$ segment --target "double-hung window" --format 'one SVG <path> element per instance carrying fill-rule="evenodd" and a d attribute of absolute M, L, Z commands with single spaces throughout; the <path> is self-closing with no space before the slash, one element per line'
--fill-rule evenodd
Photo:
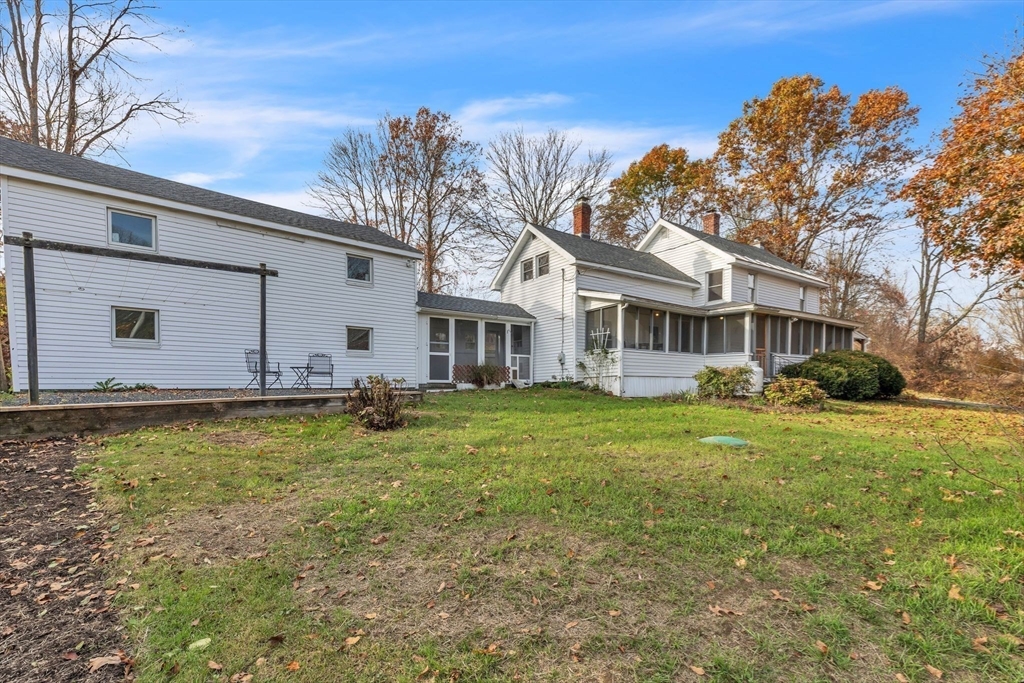
<path fill-rule="evenodd" d="M 799 310 L 802 312 L 806 311 L 806 286 L 799 286 Z"/>
<path fill-rule="evenodd" d="M 723 300 L 723 270 L 717 270 L 706 273 L 707 285 L 707 301 L 710 302 Z"/>
<path fill-rule="evenodd" d="M 597 349 L 617 349 L 618 317 L 618 305 L 589 310 L 586 314 L 586 342 L 588 350 Z"/>
<path fill-rule="evenodd" d="M 546 252 L 536 257 L 536 272 L 537 278 L 549 274 L 549 253 Z"/>
<path fill-rule="evenodd" d="M 156 222 L 154 217 L 120 210 L 109 209 L 108 214 L 108 240 L 110 244 L 143 250 L 156 250 Z"/>
<path fill-rule="evenodd" d="M 748 285 L 748 301 L 751 303 L 756 303 L 756 286 L 757 278 L 756 274 L 752 273 L 748 273 L 747 277 Z"/>
<path fill-rule="evenodd" d="M 159 311 L 155 310 L 118 307 L 112 307 L 111 312 L 111 339 L 115 344 L 122 345 L 156 346 L 159 342 Z"/>
<path fill-rule="evenodd" d="M 521 267 L 522 281 L 525 282 L 534 279 L 534 260 L 531 258 L 521 261 Z"/>
<path fill-rule="evenodd" d="M 347 279 L 351 282 L 372 284 L 373 276 L 372 258 L 348 254 L 347 257 Z"/>

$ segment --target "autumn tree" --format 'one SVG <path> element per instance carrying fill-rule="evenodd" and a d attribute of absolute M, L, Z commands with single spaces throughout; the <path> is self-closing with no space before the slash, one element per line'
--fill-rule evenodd
<path fill-rule="evenodd" d="M 544 135 L 532 135 L 519 128 L 499 135 L 488 144 L 486 155 L 489 188 L 478 229 L 481 235 L 496 242 L 503 257 L 514 243 L 525 223 L 554 228 L 571 211 L 574 203 L 581 196 L 595 200 L 602 193 L 611 162 L 608 152 L 604 150 L 582 150 L 582 141 L 563 131 L 549 130 Z"/>
<path fill-rule="evenodd" d="M 940 136 L 940 148 L 908 183 L 902 195 L 912 203 L 912 212 L 923 225 L 930 239 L 953 263 L 966 264 L 982 272 L 1008 271 L 1018 282 L 1024 275 L 1024 42 L 1019 42 L 1010 57 L 986 59 L 983 73 L 977 75 L 959 101 L 960 111 Z"/>
<path fill-rule="evenodd" d="M 599 206 L 595 235 L 606 241 L 628 247 L 634 247 L 660 217 L 678 223 L 689 223 L 698 216 L 703 206 L 704 196 L 701 192 L 704 166 L 701 162 L 690 159 L 686 150 L 662 144 L 653 148 L 640 159 L 633 162 L 619 177 L 612 180 L 607 193 L 607 201 Z"/>
<path fill-rule="evenodd" d="M 372 131 L 350 128 L 333 141 L 317 180 L 310 188 L 319 205 L 333 218 L 372 226 L 422 251 L 424 255 L 420 286 L 427 292 L 439 292 L 453 285 L 458 278 L 453 263 L 477 222 L 478 208 L 486 190 L 479 167 L 480 146 L 463 138 L 461 127 L 448 114 L 421 107 L 414 117 L 384 115 Z"/>
<path fill-rule="evenodd" d="M 909 134 L 916 124 L 918 109 L 910 104 L 907 94 L 897 87 L 867 91 L 855 99 L 811 75 L 784 78 L 775 83 L 766 97 L 744 102 L 742 114 L 719 136 L 719 147 L 713 158 L 714 199 L 740 241 L 757 244 L 800 267 L 814 267 L 831 236 L 832 260 L 848 261 L 880 238 L 899 217 L 891 201 L 916 153 Z M 840 302 L 844 294 L 832 291 L 832 301 Z M 839 311 L 850 306 L 838 303 Z M 842 263 L 847 270 L 853 262 Z"/>
<path fill-rule="evenodd" d="M 105 0 L 50 2 L 43 0 L 4 0 L 0 8 L 0 112 L 17 125 L 27 129 L 28 142 L 73 155 L 102 154 L 119 146 L 133 121 L 144 115 L 180 123 L 189 118 L 178 97 L 167 91 L 147 95 L 141 92 L 142 79 L 136 74 L 130 53 L 142 47 L 157 49 L 168 32 L 156 27 L 149 14 L 155 8 L 139 0 Z"/>

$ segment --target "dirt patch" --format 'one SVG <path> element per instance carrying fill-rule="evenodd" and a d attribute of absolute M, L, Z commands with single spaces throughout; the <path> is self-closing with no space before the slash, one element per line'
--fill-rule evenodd
<path fill-rule="evenodd" d="M 383 642 L 410 642 L 430 637 L 444 650 L 469 649 L 498 656 L 517 651 L 542 675 L 557 673 L 571 680 L 609 681 L 634 680 L 643 673 L 643 660 L 654 652 L 678 651 L 680 674 L 689 674 L 687 664 L 707 662 L 713 652 L 753 653 L 762 645 L 764 633 L 787 643 L 794 661 L 782 668 L 812 678 L 823 669 L 810 655 L 792 651 L 793 640 L 809 642 L 805 622 L 807 613 L 796 596 L 782 594 L 775 600 L 770 589 L 788 586 L 794 578 L 813 574 L 815 569 L 792 562 L 777 568 L 778 579 L 770 585 L 740 571 L 719 579 L 690 567 L 672 565 L 602 539 L 568 534 L 562 529 L 532 523 L 488 531 L 450 528 L 422 533 L 409 543 L 397 538 L 381 542 L 378 551 L 357 561 L 307 572 L 295 585 L 310 613 L 350 619 L 352 631 Z M 891 680 L 887 659 L 865 633 L 854 636 L 857 659 L 848 670 L 837 671 L 835 680 Z"/>
<path fill-rule="evenodd" d="M 269 437 L 261 432 L 237 430 L 239 431 L 222 431 L 209 433 L 202 436 L 203 440 L 211 444 L 232 447 L 244 447 L 253 448 L 267 441 Z"/>
<path fill-rule="evenodd" d="M 75 442 L 68 440 L 29 442 L 0 442 L 0 595 L 0 681 L 39 682 L 124 680 L 127 669 L 123 664 L 107 665 L 89 674 L 89 658 L 107 656 L 126 647 L 122 629 L 110 605 L 117 591 L 105 589 L 102 574 L 113 544 L 87 483 L 76 480 L 72 473 L 77 463 Z"/>
<path fill-rule="evenodd" d="M 167 519 L 163 527 L 152 527 L 131 542 L 135 552 L 145 557 L 170 556 L 194 564 L 216 565 L 264 557 L 273 543 L 286 536 L 288 527 L 298 524 L 298 500 L 294 495 L 283 500 L 264 504 L 258 502 L 244 503 L 209 509 L 201 509 L 179 517 Z"/>

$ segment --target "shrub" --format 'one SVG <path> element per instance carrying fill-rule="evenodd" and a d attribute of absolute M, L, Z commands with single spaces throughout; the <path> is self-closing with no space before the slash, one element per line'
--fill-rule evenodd
<path fill-rule="evenodd" d="M 764 392 L 764 398 L 770 403 L 777 406 L 792 406 L 805 407 L 820 406 L 826 397 L 826 393 L 819 386 L 817 381 L 809 379 L 781 377 L 765 387 Z"/>
<path fill-rule="evenodd" d="M 698 385 L 698 395 L 702 398 L 730 398 L 738 394 L 749 392 L 752 387 L 753 369 L 746 365 L 727 368 L 720 368 L 712 366 L 707 366 L 695 373 L 694 378 Z"/>
<path fill-rule="evenodd" d="M 370 375 L 365 381 L 358 379 L 353 380 L 353 389 L 348 398 L 347 410 L 356 420 L 369 429 L 380 431 L 390 430 L 405 425 L 403 417 L 403 399 L 401 391 L 406 380 L 400 379 L 390 380 L 384 376 Z"/>
<path fill-rule="evenodd" d="M 837 399 L 858 401 L 879 398 L 897 397 L 906 385 L 906 381 L 898 369 L 886 360 L 872 354 L 857 351 L 839 350 L 816 355 L 801 363 L 785 367 L 780 373 L 783 377 L 815 380 L 828 396 Z"/>
<path fill-rule="evenodd" d="M 470 379 L 472 384 L 479 388 L 489 385 L 499 384 L 502 379 L 502 368 L 492 364 L 486 364 L 484 365 L 476 365 L 472 366 Z"/>

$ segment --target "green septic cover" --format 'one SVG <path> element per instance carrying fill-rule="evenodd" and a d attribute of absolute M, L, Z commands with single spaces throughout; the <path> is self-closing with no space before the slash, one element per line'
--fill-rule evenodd
<path fill-rule="evenodd" d="M 701 443 L 717 444 L 738 447 L 743 447 L 749 445 L 747 441 L 738 438 L 726 436 L 711 436 L 699 439 Z"/>

